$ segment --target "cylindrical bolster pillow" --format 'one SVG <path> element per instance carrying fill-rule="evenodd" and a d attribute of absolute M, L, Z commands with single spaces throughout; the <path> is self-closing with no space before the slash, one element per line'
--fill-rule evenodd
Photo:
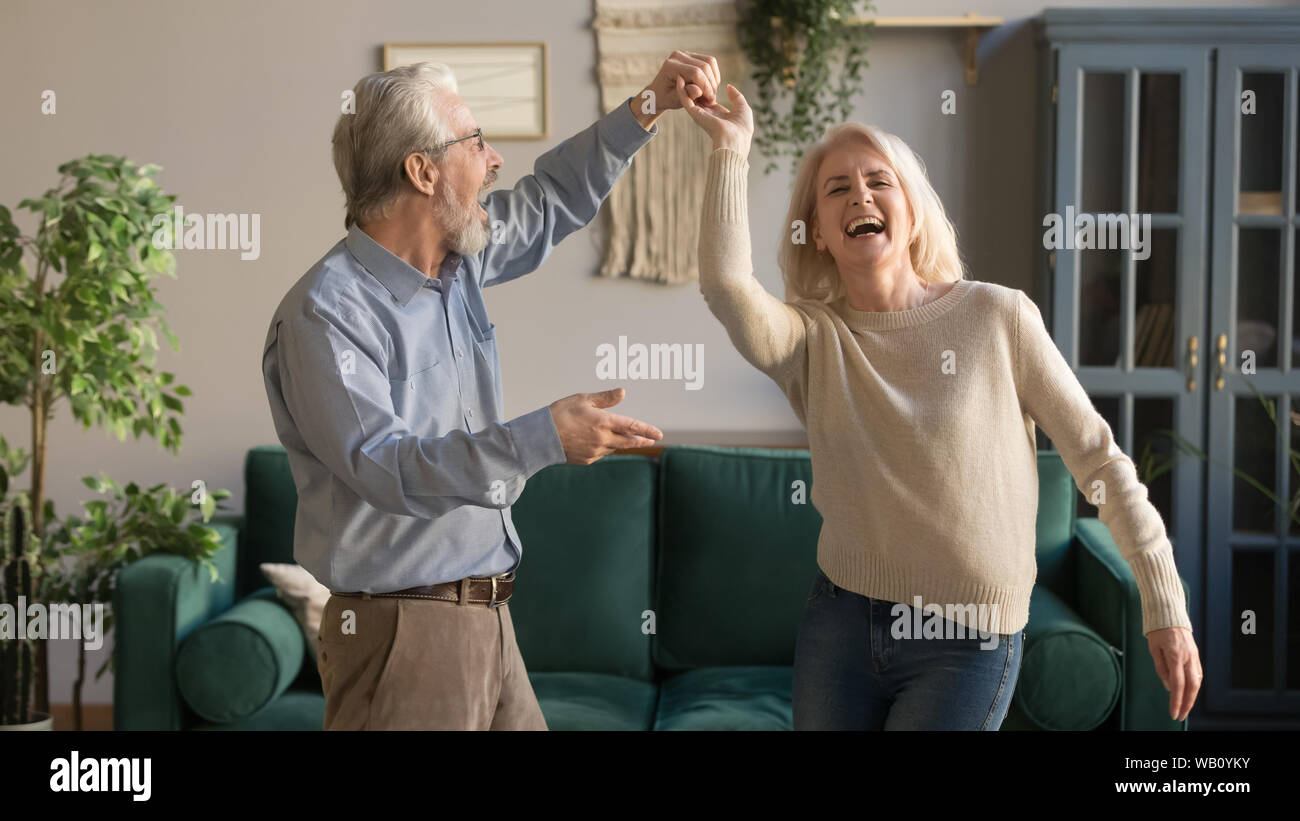
<path fill-rule="evenodd" d="M 1046 730 L 1090 730 L 1096 728 L 1110 715 L 1118 700 L 1121 688 L 1121 671 L 1118 659 L 1108 643 L 1085 623 L 1065 602 L 1042 585 L 1035 585 L 1031 594 L 1030 619 L 1026 628 L 1022 668 L 1015 695 L 1019 707 L 1031 721 Z"/>
<path fill-rule="evenodd" d="M 177 655 L 175 672 L 179 690 L 186 703 L 201 717 L 211 722 L 229 723 L 252 715 L 284 692 L 300 671 L 304 660 L 305 646 L 302 629 L 289 611 L 275 599 L 272 590 L 270 595 L 254 594 L 193 631 L 183 642 Z"/>

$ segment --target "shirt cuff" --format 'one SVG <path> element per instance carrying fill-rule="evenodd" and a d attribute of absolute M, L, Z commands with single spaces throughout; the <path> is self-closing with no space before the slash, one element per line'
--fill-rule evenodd
<path fill-rule="evenodd" d="M 506 423 L 517 454 L 522 464 L 526 479 L 543 468 L 555 464 L 561 464 L 567 461 L 553 417 L 548 406 L 518 417 Z"/>
<path fill-rule="evenodd" d="M 609 112 L 602 121 L 601 134 L 606 147 L 627 159 L 660 132 L 656 123 L 649 131 L 645 130 L 632 113 L 630 106 L 633 97 L 628 97 L 613 111 Z"/>

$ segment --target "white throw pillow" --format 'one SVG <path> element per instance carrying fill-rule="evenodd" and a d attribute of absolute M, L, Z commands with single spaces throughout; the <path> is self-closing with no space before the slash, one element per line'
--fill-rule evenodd
<path fill-rule="evenodd" d="M 258 566 L 268 580 L 275 586 L 278 597 L 294 615 L 303 630 L 314 658 L 318 655 L 318 636 L 324 608 L 331 594 L 328 588 L 321 584 L 304 568 L 296 564 L 263 563 Z"/>

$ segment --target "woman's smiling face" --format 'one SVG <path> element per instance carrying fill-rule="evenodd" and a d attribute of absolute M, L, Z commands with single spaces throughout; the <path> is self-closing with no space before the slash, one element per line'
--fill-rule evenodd
<path fill-rule="evenodd" d="M 843 140 L 827 152 L 817 175 L 813 237 L 819 250 L 828 250 L 841 270 L 886 270 L 907 261 L 913 220 L 908 203 L 895 172 L 882 155 L 862 138 Z"/>

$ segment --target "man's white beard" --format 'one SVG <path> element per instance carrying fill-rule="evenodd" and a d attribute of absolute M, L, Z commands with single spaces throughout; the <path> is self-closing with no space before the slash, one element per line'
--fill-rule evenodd
<path fill-rule="evenodd" d="M 463 256 L 474 256 L 485 248 L 490 238 L 490 233 L 485 216 L 481 221 L 477 218 L 478 204 L 476 199 L 472 210 L 464 208 L 455 198 L 450 186 L 437 185 L 436 215 L 442 222 L 447 244 L 451 250 Z"/>

